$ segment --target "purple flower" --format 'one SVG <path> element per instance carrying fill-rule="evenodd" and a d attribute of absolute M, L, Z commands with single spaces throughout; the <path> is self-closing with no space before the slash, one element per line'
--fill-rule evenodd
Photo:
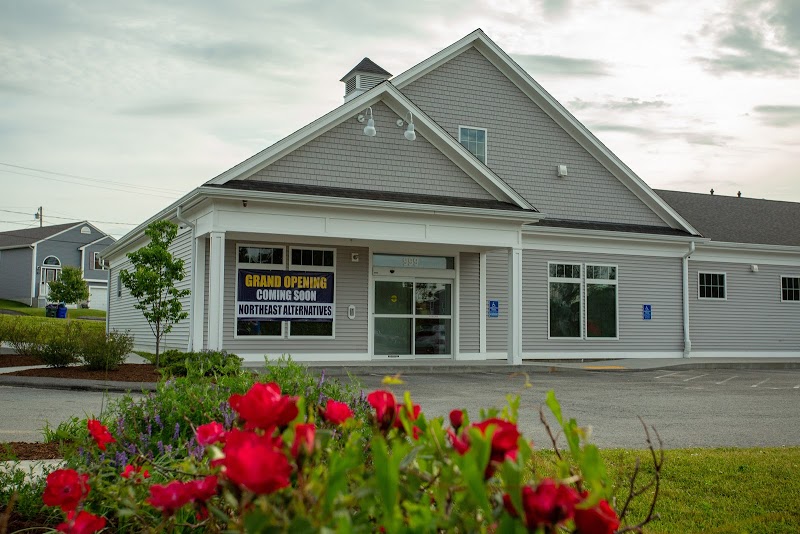
<path fill-rule="evenodd" d="M 173 441 L 177 441 L 180 435 L 180 424 L 176 422 L 173 435 Z"/>
<path fill-rule="evenodd" d="M 163 456 L 165 453 L 163 442 L 159 440 L 156 445 L 159 451 L 159 454 Z"/>
<path fill-rule="evenodd" d="M 115 458 L 115 463 L 117 467 L 121 467 L 125 466 L 128 462 L 128 458 L 126 454 L 121 451 L 116 453 Z"/>
<path fill-rule="evenodd" d="M 162 431 L 164 426 L 162 422 L 159 414 L 155 414 L 154 420 L 159 427 Z"/>

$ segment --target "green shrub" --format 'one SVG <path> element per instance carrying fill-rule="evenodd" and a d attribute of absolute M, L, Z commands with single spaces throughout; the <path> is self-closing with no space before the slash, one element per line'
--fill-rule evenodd
<path fill-rule="evenodd" d="M 206 377 L 215 376 L 237 376 L 241 371 L 241 365 L 242 359 L 234 354 L 230 354 L 225 351 L 212 351 L 184 352 L 176 350 L 168 350 L 161 354 L 161 372 L 165 377 L 178 376 Z"/>
<path fill-rule="evenodd" d="M 133 347 L 133 337 L 127 332 L 123 333 L 115 331 L 107 334 L 93 332 L 83 337 L 80 357 L 89 370 L 115 370 L 124 363 Z"/>
<path fill-rule="evenodd" d="M 31 354 L 40 358 L 47 366 L 54 367 L 64 367 L 79 362 L 83 343 L 84 329 L 80 322 L 74 321 L 66 321 L 60 333 L 43 336 L 39 343 L 38 343 L 31 348 Z"/>
<path fill-rule="evenodd" d="M 3 337 L 3 341 L 8 342 L 18 354 L 33 354 L 36 348 L 44 334 L 44 323 L 39 320 L 32 320 L 26 317 L 10 316 L 2 317 L 4 326 L 0 329 L 0 333 Z"/>

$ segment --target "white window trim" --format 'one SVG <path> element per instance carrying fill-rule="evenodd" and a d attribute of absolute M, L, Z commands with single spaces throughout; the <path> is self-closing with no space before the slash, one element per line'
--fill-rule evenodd
<path fill-rule="evenodd" d="M 117 272 L 117 297 L 118 299 L 122 297 L 122 290 L 123 286 L 121 280 L 121 270 Z"/>
<path fill-rule="evenodd" d="M 783 279 L 788 278 L 794 278 L 800 280 L 800 275 L 779 275 L 779 288 L 780 298 L 782 303 L 800 304 L 800 300 L 784 300 L 783 295 Z"/>
<path fill-rule="evenodd" d="M 241 267 L 259 270 L 270 270 L 276 267 L 286 269 L 287 262 L 286 253 L 286 245 L 272 244 L 237 243 L 236 242 L 235 253 L 235 261 L 237 270 Z M 278 248 L 283 249 L 284 253 L 283 263 L 278 263 L 267 264 L 261 263 L 247 263 L 239 262 L 239 247 L 268 248 Z"/>
<path fill-rule="evenodd" d="M 728 278 L 726 272 L 706 271 L 698 271 L 697 275 L 697 299 L 705 301 L 726 301 L 728 298 Z M 725 296 L 724 298 L 716 297 L 700 297 L 700 287 L 701 286 L 700 279 L 701 275 L 716 275 L 724 275 L 724 290 Z"/>
<path fill-rule="evenodd" d="M 234 340 L 277 340 L 286 339 L 284 321 L 280 321 L 281 327 L 279 335 L 238 335 L 238 319 L 236 316 L 236 304 L 238 301 L 238 272 L 240 268 L 244 268 L 252 270 L 261 270 L 265 271 L 279 269 L 285 270 L 287 261 L 286 252 L 287 246 L 283 244 L 249 243 L 240 243 L 236 242 L 234 250 L 236 267 L 234 279 L 234 299 L 233 322 L 233 336 Z M 284 250 L 282 263 L 267 264 L 259 263 L 245 263 L 239 262 L 239 247 L 268 248 L 279 248 Z"/>
<path fill-rule="evenodd" d="M 583 266 L 584 282 L 587 285 L 591 284 L 600 285 L 615 285 L 617 288 L 615 292 L 616 330 L 616 337 L 599 337 L 601 336 L 591 337 L 588 334 L 588 329 L 586 324 L 588 320 L 588 290 L 585 294 L 584 309 L 584 339 L 591 341 L 618 341 L 620 337 L 619 304 L 619 269 L 618 265 L 597 263 L 585 263 Z M 615 270 L 615 280 L 605 279 L 590 279 L 586 276 L 587 266 L 596 267 L 613 267 Z"/>
<path fill-rule="evenodd" d="M 568 261 L 548 261 L 547 265 L 547 337 L 548 340 L 584 340 L 584 315 L 585 311 L 584 276 L 584 266 L 580 262 Z M 579 314 L 580 333 L 578 337 L 573 337 L 551 336 L 550 321 L 550 282 L 559 282 L 578 283 L 580 294 L 580 304 L 581 308 Z M 580 265 L 580 278 L 550 277 L 550 265 Z"/>
<path fill-rule="evenodd" d="M 50 268 L 59 268 L 63 265 L 62 264 L 60 260 L 57 256 L 53 255 L 49 255 L 43 259 L 41 266 L 43 267 Z M 51 258 L 55 258 L 58 262 L 58 264 L 46 264 L 45 262 Z"/>
<path fill-rule="evenodd" d="M 461 133 L 462 129 L 481 130 L 484 132 L 485 155 L 483 164 L 488 166 L 488 130 L 485 128 L 463 125 L 458 125 L 458 141 L 461 145 Z"/>
<path fill-rule="evenodd" d="M 315 336 L 291 335 L 291 322 L 285 321 L 286 324 L 282 330 L 286 339 L 295 340 L 333 340 L 336 336 L 336 326 L 337 300 L 336 296 L 338 285 L 336 274 L 337 256 L 337 248 L 305 246 L 298 245 L 288 247 L 288 253 L 286 259 L 288 266 L 288 270 L 295 271 L 302 271 L 307 270 L 323 272 L 329 272 L 334 274 L 333 310 L 332 331 L 330 336 Z M 292 252 L 294 249 L 305 250 L 333 251 L 333 266 L 317 266 L 295 265 L 291 263 Z"/>
<path fill-rule="evenodd" d="M 102 253 L 98 252 L 93 252 L 92 257 L 92 270 L 101 270 L 106 271 L 108 270 L 107 266 L 106 261 L 101 258 L 97 257 Z M 101 265 L 101 269 L 97 269 L 96 267 L 98 260 L 99 259 Z"/>

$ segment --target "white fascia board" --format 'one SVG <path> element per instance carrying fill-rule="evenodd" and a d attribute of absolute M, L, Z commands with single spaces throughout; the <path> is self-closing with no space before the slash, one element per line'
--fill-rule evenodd
<path fill-rule="evenodd" d="M 701 235 L 692 225 L 662 199 L 637 175 L 539 84 L 507 54 L 479 29 L 405 72 L 395 77 L 391 81 L 397 88 L 401 89 L 469 48 L 473 46 L 583 147 L 643 202 L 661 218 L 670 225 L 674 225 L 696 235 Z"/>
<path fill-rule="evenodd" d="M 733 251 L 754 252 L 767 252 L 793 254 L 800 254 L 800 246 L 772 245 L 766 244 L 737 243 L 733 242 L 710 241 L 702 244 L 705 246 Z"/>
<path fill-rule="evenodd" d="M 367 210 L 375 210 L 383 212 L 392 211 L 408 214 L 422 212 L 440 214 L 448 214 L 462 216 L 517 221 L 521 223 L 531 223 L 542 219 L 542 213 L 530 211 L 497 210 L 478 208 L 411 203 L 390 201 L 334 197 L 264 191 L 256 191 L 218 188 L 214 187 L 202 187 L 198 190 L 210 197 L 222 199 L 236 199 L 259 200 L 287 204 L 300 204 L 304 206 L 340 207 Z"/>
<path fill-rule="evenodd" d="M 586 229 L 530 226 L 528 225 L 523 227 L 523 237 L 530 236 L 562 236 L 566 238 L 572 238 L 576 237 L 587 238 L 607 239 L 612 238 L 617 240 L 651 242 L 656 241 L 660 242 L 683 243 L 687 244 L 691 242 L 707 244 L 711 239 L 695 236 L 680 236 L 644 233 Z"/>
<path fill-rule="evenodd" d="M 174 218 L 178 206 L 185 210 L 198 202 L 203 200 L 204 196 L 200 194 L 199 189 L 194 189 L 182 197 L 148 219 L 133 229 L 107 248 L 101 254 L 101 258 L 111 260 L 112 257 L 127 249 L 127 245 L 141 238 L 148 225 L 155 221 L 169 217 Z"/>
<path fill-rule="evenodd" d="M 658 236 L 650 234 L 619 232 L 587 231 L 583 233 L 570 228 L 568 232 L 561 232 L 556 229 L 547 228 L 545 232 L 533 233 L 523 226 L 522 241 L 522 248 L 528 250 L 601 254 L 611 254 L 635 256 L 671 257 L 679 258 L 686 254 L 690 242 L 695 241 L 699 242 L 704 238 L 690 238 L 675 236 Z"/>
<path fill-rule="evenodd" d="M 719 262 L 749 264 L 764 264 L 794 266 L 800 266 L 800 247 L 774 245 L 744 244 L 712 241 L 707 243 L 700 243 L 691 257 L 692 262 Z"/>
<path fill-rule="evenodd" d="M 86 248 L 96 244 L 106 239 L 114 239 L 112 236 L 108 235 L 105 236 L 100 238 L 94 241 L 80 247 L 78 249 L 82 251 L 86 249 Z"/>
<path fill-rule="evenodd" d="M 417 131 L 454 163 L 498 200 L 509 202 L 529 210 L 534 210 L 533 206 L 488 168 L 481 163 L 389 82 L 383 82 L 374 88 L 351 100 L 264 150 L 207 182 L 208 185 L 220 185 L 234 179 L 246 179 L 281 158 L 337 126 L 349 118 L 382 100 L 399 116 L 404 117 L 409 110 L 414 114 L 415 126 L 423 126 Z"/>

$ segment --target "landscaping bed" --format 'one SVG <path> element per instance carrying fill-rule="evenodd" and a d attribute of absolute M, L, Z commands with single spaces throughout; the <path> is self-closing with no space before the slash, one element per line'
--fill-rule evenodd
<path fill-rule="evenodd" d="M 38 357 L 28 355 L 8 354 L 2 354 L 0 357 L 0 368 L 9 367 L 27 366 L 44 365 L 44 362 Z"/>
<path fill-rule="evenodd" d="M 63 457 L 60 443 L 56 442 L 43 443 L 35 442 L 6 442 L 0 444 L 0 461 L 11 460 L 36 460 L 59 459 Z"/>
<path fill-rule="evenodd" d="M 90 371 L 84 366 L 75 366 L 59 368 L 40 368 L 23 370 L 5 374 L 5 376 L 45 377 L 49 378 L 66 379 L 105 380 L 110 381 L 133 382 L 157 382 L 161 379 L 161 375 L 152 364 L 121 364 L 118 369 L 111 371 Z"/>

